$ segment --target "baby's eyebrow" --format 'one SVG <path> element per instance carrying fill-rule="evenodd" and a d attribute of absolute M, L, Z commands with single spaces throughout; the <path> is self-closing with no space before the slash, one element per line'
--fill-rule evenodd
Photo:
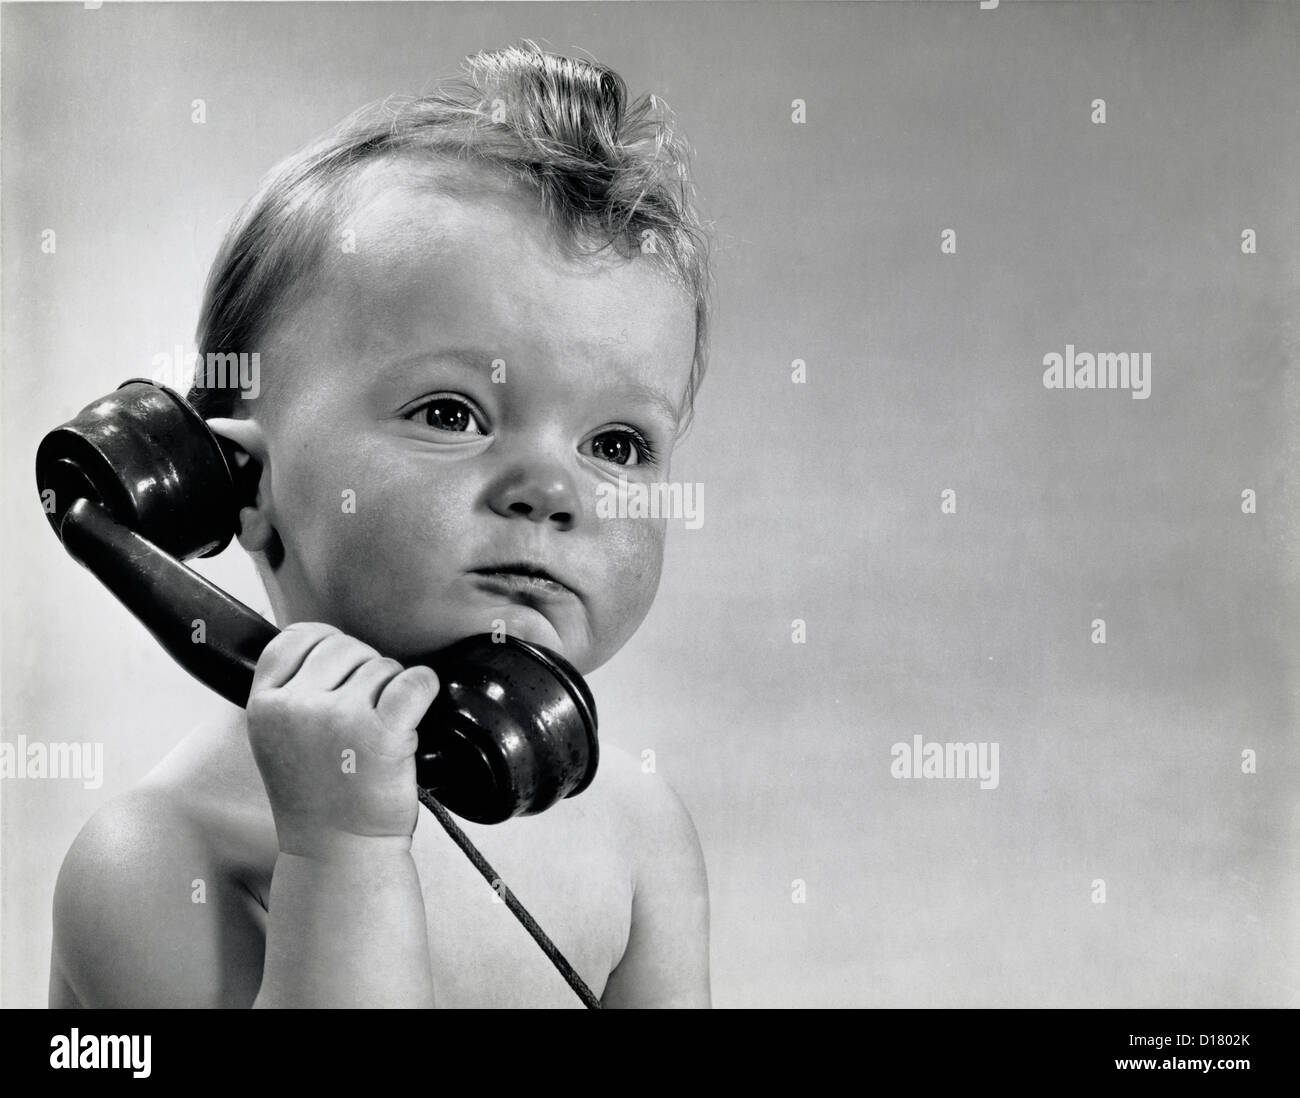
<path fill-rule="evenodd" d="M 448 362 L 479 370 L 491 370 L 494 357 L 483 350 L 470 347 L 450 347 L 421 351 L 394 359 L 386 360 L 384 364 L 387 370 L 394 371 L 421 367 L 436 362 Z"/>
<path fill-rule="evenodd" d="M 643 401 L 652 405 L 675 427 L 679 424 L 682 414 L 680 406 L 674 402 L 658 388 L 639 382 L 628 381 L 619 386 L 616 392 L 616 396 L 627 396 L 635 400 Z"/>

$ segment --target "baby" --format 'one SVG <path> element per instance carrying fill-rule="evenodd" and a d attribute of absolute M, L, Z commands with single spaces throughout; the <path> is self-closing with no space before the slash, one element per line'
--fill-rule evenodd
<path fill-rule="evenodd" d="M 584 674 L 613 657 L 641 623 L 658 589 L 665 521 L 596 515 L 601 485 L 663 482 L 703 372 L 708 279 L 704 232 L 692 207 L 684 147 L 653 96 L 628 105 L 622 79 L 595 64 L 548 55 L 531 45 L 471 57 L 464 76 L 429 96 L 370 107 L 279 167 L 231 228 L 209 277 L 199 333 L 200 354 L 258 353 L 257 389 L 195 387 L 190 398 L 232 448 L 240 490 L 239 543 L 253 555 L 282 633 L 262 654 L 246 710 L 191 734 L 136 787 L 88 822 L 64 862 L 56 892 L 50 999 L 52 1007 L 581 1006 L 579 999 L 416 797 L 414 729 L 439 689 L 432 670 L 402 665 L 469 635 L 502 631 L 559 652 Z M 605 1006 L 708 1006 L 708 898 L 703 861 L 690 817 L 668 785 L 606 744 L 594 784 L 542 814 L 464 829 Z"/>

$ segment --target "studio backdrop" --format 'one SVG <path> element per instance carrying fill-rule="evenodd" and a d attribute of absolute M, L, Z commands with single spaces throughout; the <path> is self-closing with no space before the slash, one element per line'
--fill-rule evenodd
<path fill-rule="evenodd" d="M 720 1006 L 1297 1006 L 1296 533 L 1300 7 L 1283 3 L 1017 2 L 677 4 L 117 4 L 3 5 L 3 694 L 3 1005 L 45 1004 L 54 884 L 62 857 L 87 819 L 226 703 L 186 676 L 51 535 L 31 473 L 40 436 L 119 382 L 192 350 L 202 283 L 226 224 L 271 165 L 365 102 L 424 89 L 474 51 L 523 41 L 596 58 L 671 106 L 695 150 L 694 182 L 715 234 L 716 310 L 709 371 L 671 479 L 699 487 L 698 522 L 672 521 L 661 593 L 642 630 L 592 681 L 606 736 L 672 782 L 696 821 L 709 869 L 714 1002 Z M 199 569 L 257 608 L 268 610 L 249 559 L 236 546 Z M 39 775 L 25 765 L 34 747 L 98 745 L 95 773 Z"/>

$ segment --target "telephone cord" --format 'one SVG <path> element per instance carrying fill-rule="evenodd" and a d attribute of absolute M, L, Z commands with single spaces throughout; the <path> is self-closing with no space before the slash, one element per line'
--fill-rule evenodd
<path fill-rule="evenodd" d="M 508 907 L 588 1009 L 601 1009 L 600 1002 L 580 976 L 509 888 L 455 822 L 447 811 L 427 789 L 419 788 L 419 798 L 436 818 L 456 844 Z"/>

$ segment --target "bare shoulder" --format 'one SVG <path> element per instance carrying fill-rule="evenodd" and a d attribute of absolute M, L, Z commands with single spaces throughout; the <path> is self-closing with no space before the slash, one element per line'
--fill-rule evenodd
<path fill-rule="evenodd" d="M 699 847 L 695 829 L 688 810 L 669 782 L 656 772 L 652 759 L 637 756 L 616 746 L 602 745 L 599 776 L 592 792 L 599 788 L 603 811 L 624 837 L 629 839 L 633 851 L 667 841 Z"/>
<path fill-rule="evenodd" d="M 600 765 L 608 771 L 603 793 L 630 857 L 634 891 L 632 923 L 627 950 L 609 980 L 603 1002 L 608 1006 L 649 1007 L 698 1007 L 710 1005 L 708 942 L 709 901 L 705 864 L 697 833 L 689 812 L 670 784 L 642 759 L 615 748 L 605 751 Z"/>
<path fill-rule="evenodd" d="M 245 811 L 237 804 L 223 809 L 217 796 L 199 796 L 200 776 L 185 764 L 159 767 L 142 785 L 104 805 L 85 825 L 65 857 L 55 890 L 51 1006 L 156 1007 L 247 1005 L 260 987 L 264 911 L 247 881 L 253 860 L 239 853 L 247 848 Z"/>

